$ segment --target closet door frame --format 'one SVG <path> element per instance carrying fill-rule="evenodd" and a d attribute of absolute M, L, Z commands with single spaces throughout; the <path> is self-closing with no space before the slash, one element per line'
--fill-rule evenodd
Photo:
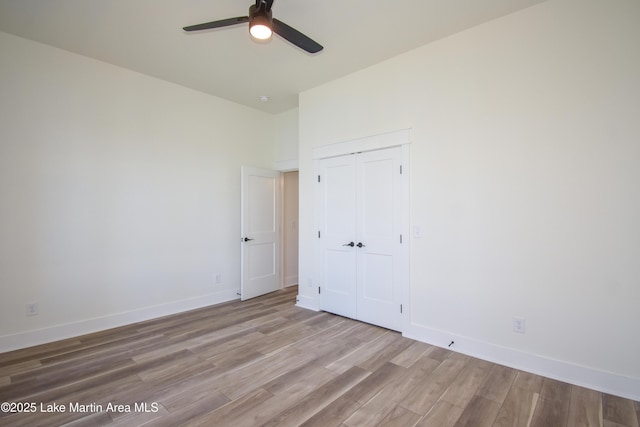
<path fill-rule="evenodd" d="M 411 317 L 410 266 L 410 183 L 410 129 L 403 129 L 398 131 L 351 140 L 313 148 L 314 172 L 314 180 L 320 172 L 320 161 L 326 158 L 399 146 L 402 154 L 401 202 L 401 223 L 400 228 L 403 240 L 400 267 L 398 274 L 398 290 L 400 297 L 402 316 L 400 332 L 408 329 Z M 316 240 L 314 258 L 314 283 L 320 283 L 320 277 L 322 256 L 318 236 L 313 236 Z M 322 207 L 320 198 L 316 193 L 313 198 L 314 202 L 314 225 L 317 232 L 322 221 Z M 318 292 L 316 306 L 320 307 L 320 296 Z"/>

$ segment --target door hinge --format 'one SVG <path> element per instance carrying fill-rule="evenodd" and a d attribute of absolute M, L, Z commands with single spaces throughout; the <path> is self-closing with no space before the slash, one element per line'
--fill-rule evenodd
<path fill-rule="evenodd" d="M 321 288 L 319 285 L 318 290 L 318 294 L 321 294 Z"/>
<path fill-rule="evenodd" d="M 400 238 L 399 241 L 400 239 L 400 244 L 404 243 L 403 242 L 403 238 L 402 234 L 400 234 Z"/>
<path fill-rule="evenodd" d="M 318 238 L 322 237 L 321 236 L 321 232 L 319 230 L 318 232 Z"/>
<path fill-rule="evenodd" d="M 402 315 L 403 311 L 403 306 L 404 305 L 400 304 L 400 312 Z"/>
<path fill-rule="evenodd" d="M 404 166 L 400 165 L 400 174 L 404 173 L 403 172 L 403 167 Z"/>
<path fill-rule="evenodd" d="M 322 182 L 321 181 L 321 178 L 319 174 L 317 178 L 318 179 L 318 183 Z"/>

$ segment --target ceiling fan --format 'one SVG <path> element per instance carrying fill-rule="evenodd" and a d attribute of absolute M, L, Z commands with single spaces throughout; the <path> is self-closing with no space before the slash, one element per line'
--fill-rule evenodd
<path fill-rule="evenodd" d="M 256 0 L 255 5 L 251 5 L 249 9 L 249 16 L 244 16 L 220 20 L 189 26 L 183 28 L 183 30 L 189 32 L 224 27 L 249 22 L 249 29 L 251 36 L 259 40 L 268 40 L 274 32 L 286 40 L 300 48 L 310 53 L 316 53 L 322 50 L 322 46 L 307 36 L 297 30 L 277 19 L 272 17 L 272 7 L 274 0 Z"/>

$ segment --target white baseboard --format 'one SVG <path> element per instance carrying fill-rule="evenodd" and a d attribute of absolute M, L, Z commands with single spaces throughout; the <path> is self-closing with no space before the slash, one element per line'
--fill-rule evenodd
<path fill-rule="evenodd" d="M 516 369 L 599 391 L 635 400 L 640 400 L 640 379 L 625 376 L 595 369 L 520 351 L 515 349 L 503 347 L 489 343 L 414 324 L 408 324 L 403 332 L 403 336 L 474 357 Z M 448 346 L 453 339 L 454 345 Z"/>
<path fill-rule="evenodd" d="M 306 297 L 306 296 L 297 295 L 296 298 L 296 306 L 314 311 L 321 311 L 316 307 L 316 303 L 315 298 Z"/>
<path fill-rule="evenodd" d="M 155 306 L 147 307 L 136 310 L 99 317 L 84 320 L 11 335 L 0 336 L 0 353 L 78 336 L 160 317 L 179 313 L 220 303 L 238 299 L 238 289 L 227 290 L 194 298 L 187 299 Z"/>

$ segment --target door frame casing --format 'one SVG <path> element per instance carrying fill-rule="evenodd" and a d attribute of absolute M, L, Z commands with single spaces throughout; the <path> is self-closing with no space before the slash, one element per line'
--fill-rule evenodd
<path fill-rule="evenodd" d="M 398 274 L 398 284 L 402 308 L 401 332 L 407 329 L 411 318 L 410 264 L 410 247 L 411 243 L 410 234 L 410 138 L 410 129 L 403 129 L 395 131 L 327 145 L 314 148 L 312 152 L 314 177 L 319 174 L 321 159 L 399 146 L 401 147 L 401 160 L 403 169 L 401 183 L 401 226 L 403 241 L 401 261 L 401 270 Z M 313 282 L 318 283 L 320 275 L 321 259 L 320 246 L 316 237 L 314 245 Z M 322 206 L 314 206 L 314 229 L 319 230 L 319 225 L 321 221 L 320 215 L 322 211 Z M 315 307 L 320 307 L 319 293 L 314 293 Z M 318 198 L 313 196 L 313 200 L 316 205 Z"/>

